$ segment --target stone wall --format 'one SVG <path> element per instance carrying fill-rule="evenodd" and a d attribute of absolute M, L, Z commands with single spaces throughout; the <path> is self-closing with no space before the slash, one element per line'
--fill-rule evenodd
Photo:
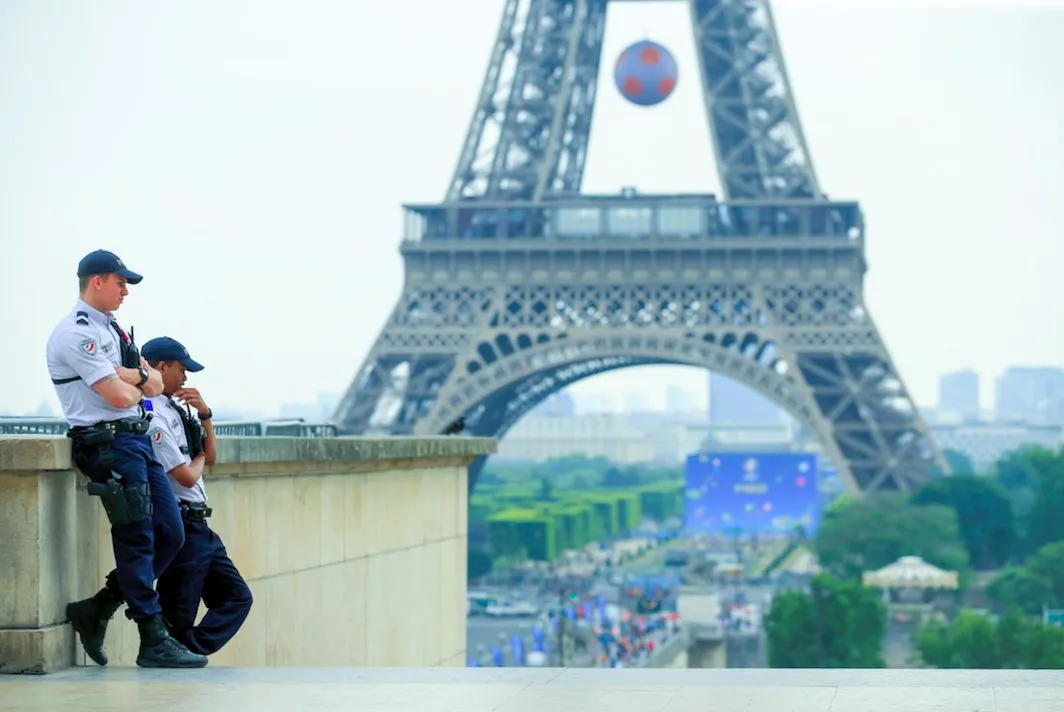
<path fill-rule="evenodd" d="M 340 438 L 336 439 L 224 438 L 219 441 L 219 462 L 205 478 L 213 515 L 210 522 L 251 587 L 255 601 L 250 617 L 234 640 L 209 660 L 211 665 L 272 666 L 428 666 L 465 664 L 467 464 L 474 456 L 495 451 L 493 440 L 466 438 Z M 65 618 L 65 604 L 97 591 L 114 562 L 107 519 L 97 499 L 86 495 L 84 478 L 70 469 L 69 442 L 65 438 L 13 437 L 0 440 L 0 672 L 45 672 L 87 662 Z M 108 630 L 107 647 L 112 666 L 134 665 L 138 644 L 136 626 L 119 613 Z"/>

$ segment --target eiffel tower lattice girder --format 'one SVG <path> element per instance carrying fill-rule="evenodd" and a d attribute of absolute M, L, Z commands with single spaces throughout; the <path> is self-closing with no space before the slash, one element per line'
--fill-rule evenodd
<path fill-rule="evenodd" d="M 864 303 L 865 230 L 859 205 L 821 196 L 797 114 L 767 0 L 689 0 L 707 116 L 726 200 L 709 195 L 581 195 L 580 190 L 597 84 L 607 2 L 603 0 L 505 0 L 503 19 L 478 103 L 444 203 L 404 206 L 404 291 L 335 414 L 342 433 L 437 434 L 461 416 L 472 434 L 499 437 L 549 394 L 597 373 L 644 364 L 687 364 L 715 370 L 739 380 L 779 403 L 818 439 L 851 491 L 912 488 L 947 467 L 900 378 Z M 473 483 L 482 461 L 470 468 Z"/>
<path fill-rule="evenodd" d="M 476 198 L 539 200 L 550 195 L 572 195 L 580 192 L 593 114 L 608 0 L 506 0 L 500 28 L 479 97 L 447 194 L 448 201 Z M 814 198 L 820 195 L 818 185 L 794 102 L 767 0 L 691 0 L 690 6 L 705 105 L 724 194 L 733 199 L 772 197 Z"/>

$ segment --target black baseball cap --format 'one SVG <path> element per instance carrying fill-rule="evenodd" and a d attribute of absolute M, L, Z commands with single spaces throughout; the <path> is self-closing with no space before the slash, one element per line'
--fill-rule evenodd
<path fill-rule="evenodd" d="M 141 346 L 141 354 L 148 362 L 153 364 L 162 361 L 179 361 L 189 372 L 197 372 L 203 370 L 204 366 L 192 359 L 187 349 L 179 342 L 169 337 L 159 337 L 150 340 Z"/>
<path fill-rule="evenodd" d="M 112 252 L 100 249 L 92 252 L 87 255 L 79 262 L 77 276 L 81 278 L 103 274 L 116 274 L 123 277 L 131 284 L 138 284 L 144 278 L 139 274 L 128 269 L 121 259 Z"/>

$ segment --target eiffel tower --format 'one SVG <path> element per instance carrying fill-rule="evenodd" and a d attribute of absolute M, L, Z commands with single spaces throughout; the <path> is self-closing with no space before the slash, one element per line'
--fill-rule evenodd
<path fill-rule="evenodd" d="M 849 491 L 912 490 L 927 478 L 949 470 L 917 411 L 864 304 L 865 228 L 858 202 L 829 200 L 821 191 L 801 128 L 768 0 L 689 0 L 703 98 L 724 199 L 711 195 L 584 195 L 580 192 L 597 89 L 608 0 L 507 0 L 475 111 L 443 203 L 404 206 L 405 290 L 335 413 L 339 431 L 348 434 L 440 434 L 461 418 L 468 434 L 499 437 L 546 397 L 586 377 L 643 364 L 688 364 L 720 372 L 773 399 L 818 439 Z M 470 488 L 484 464 L 470 465 Z"/>

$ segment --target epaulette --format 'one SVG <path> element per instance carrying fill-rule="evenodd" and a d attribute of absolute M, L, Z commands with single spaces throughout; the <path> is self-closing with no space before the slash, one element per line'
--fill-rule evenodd
<path fill-rule="evenodd" d="M 83 311 L 77 311 L 75 317 L 75 323 L 81 325 L 89 325 L 88 313 Z"/>

